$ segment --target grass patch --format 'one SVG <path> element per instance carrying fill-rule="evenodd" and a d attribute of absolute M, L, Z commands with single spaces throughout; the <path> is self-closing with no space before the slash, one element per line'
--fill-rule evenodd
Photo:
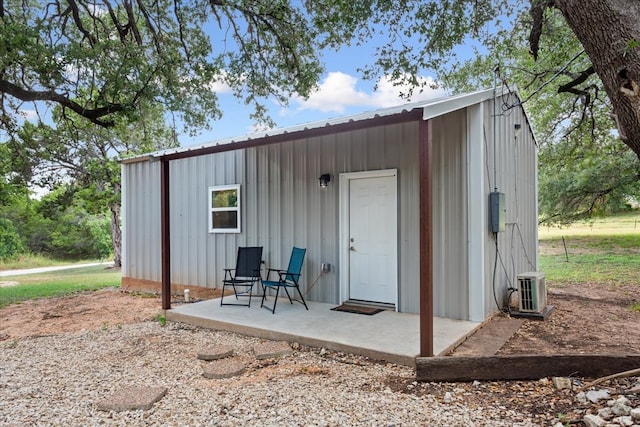
<path fill-rule="evenodd" d="M 23 254 L 12 260 L 0 260 L 0 270 L 6 271 L 7 270 L 13 270 L 46 267 L 79 264 L 101 262 L 105 260 L 89 260 L 73 261 L 57 260 L 34 254 Z"/>
<path fill-rule="evenodd" d="M 31 299 L 35 299 L 62 296 L 84 291 L 92 291 L 108 287 L 116 287 L 120 285 L 122 272 L 118 269 L 107 269 L 103 266 L 93 266 L 58 271 L 47 273 L 1 277 L 0 282 L 17 282 L 17 285 L 4 287 L 0 287 L 0 308 L 7 305 Z"/>
<path fill-rule="evenodd" d="M 540 269 L 545 272 L 546 279 L 553 281 L 555 285 L 592 282 L 612 285 L 637 283 L 637 273 L 640 269 L 640 257 L 636 255 L 608 254 L 584 254 L 571 256 L 568 263 L 564 256 L 554 255 L 541 255 L 539 259 L 540 263 Z"/>
<path fill-rule="evenodd" d="M 583 229 L 583 225 L 579 225 L 563 230 L 567 232 L 563 236 L 540 233 L 540 269 L 545 272 L 546 277 L 557 285 L 593 282 L 611 285 L 626 284 L 637 284 L 637 273 L 640 269 L 640 232 L 623 232 L 618 227 L 618 232 L 612 234 L 592 233 L 578 234 Z M 622 219 L 628 222 L 630 215 L 615 217 L 606 222 L 610 224 L 620 224 Z"/>

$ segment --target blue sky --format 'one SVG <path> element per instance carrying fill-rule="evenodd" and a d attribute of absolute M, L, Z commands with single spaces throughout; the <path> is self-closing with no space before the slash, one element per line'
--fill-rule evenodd
<path fill-rule="evenodd" d="M 292 98 L 286 108 L 272 102 L 269 114 L 279 127 L 284 127 L 349 115 L 402 104 L 409 101 L 398 96 L 403 89 L 395 86 L 384 76 L 378 81 L 378 89 L 374 91 L 375 82 L 362 79 L 357 70 L 371 60 L 371 48 L 348 47 L 336 52 L 323 52 L 322 57 L 326 70 L 318 85 L 318 89 L 307 100 L 297 97 Z M 200 144 L 230 137 L 244 135 L 261 129 L 256 129 L 250 118 L 251 109 L 233 96 L 228 88 L 219 87 L 218 94 L 223 114 L 222 119 L 211 123 L 213 130 L 204 132 L 194 137 L 184 134 L 179 135 L 179 140 L 182 146 Z M 424 93 L 415 93 L 410 101 L 417 101 L 431 99 L 445 95 L 443 90 L 425 89 Z M 422 78 L 433 81 L 433 77 L 426 74 Z"/>

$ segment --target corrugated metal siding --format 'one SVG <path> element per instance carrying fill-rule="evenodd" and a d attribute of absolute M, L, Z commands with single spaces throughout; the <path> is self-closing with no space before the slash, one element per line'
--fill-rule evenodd
<path fill-rule="evenodd" d="M 241 206 L 247 206 L 247 188 L 244 184 L 244 152 L 240 150 L 206 156 L 202 156 L 172 161 L 170 165 L 170 207 L 171 229 L 171 282 L 180 284 L 213 287 L 222 280 L 222 267 L 235 268 L 237 246 L 250 246 L 257 243 L 250 238 L 255 232 L 255 225 L 247 221 L 248 216 L 243 215 L 241 226 L 241 233 L 213 234 L 208 233 L 208 187 L 215 185 L 241 184 Z"/>
<path fill-rule="evenodd" d="M 401 310 L 417 312 L 418 288 L 418 222 L 419 216 L 417 178 L 418 172 L 417 123 L 405 123 L 229 152 L 176 160 L 170 162 L 171 282 L 181 284 L 214 287 L 221 283 L 224 267 L 234 267 L 238 245 L 263 245 L 266 267 L 286 268 L 292 246 L 306 247 L 308 251 L 303 271 L 303 288 L 310 300 L 339 303 L 338 211 L 339 173 L 394 168 L 398 169 L 400 231 L 399 235 L 400 279 L 399 304 Z M 123 275 L 138 279 L 160 281 L 159 162 L 140 162 L 123 165 L 123 174 L 126 224 L 123 250 L 127 257 Z M 208 234 L 208 186 L 241 183 L 242 211 L 242 232 L 237 234 Z M 331 173 L 332 180 L 327 189 L 319 189 L 318 178 L 322 173 Z M 321 263 L 332 264 L 331 272 L 318 278 Z"/>
<path fill-rule="evenodd" d="M 339 286 L 338 279 L 340 272 L 338 248 L 339 230 L 339 173 L 394 168 L 399 169 L 400 212 L 405 218 L 402 225 L 400 252 L 414 254 L 403 261 L 405 265 L 412 265 L 414 269 L 401 270 L 400 307 L 415 299 L 415 292 L 401 290 L 417 286 L 417 224 L 418 216 L 415 178 L 417 174 L 417 123 L 411 123 L 359 130 L 275 145 L 253 148 L 247 151 L 247 186 L 254 186 L 258 192 L 256 212 L 246 211 L 249 219 L 252 215 L 258 215 L 257 220 L 265 225 L 258 230 L 258 238 L 265 247 L 265 259 L 270 267 L 286 267 L 292 246 L 306 247 L 308 251 L 304 267 L 303 292 L 307 292 L 310 300 L 339 303 Z M 328 173 L 333 177 L 327 189 L 319 189 L 318 178 L 322 173 Z M 319 278 L 321 262 L 332 264 L 331 272 Z"/>
<path fill-rule="evenodd" d="M 467 159 L 466 136 L 466 110 L 461 110 L 433 119 L 433 209 L 434 315 L 438 316 L 461 319 L 468 319 L 468 300 L 467 201 Z"/>
<path fill-rule="evenodd" d="M 160 191 L 159 187 L 160 177 L 160 162 L 141 162 L 122 165 L 122 254 L 123 258 L 122 273 L 123 277 L 128 277 L 156 281 L 161 281 L 161 276 L 160 262 L 161 254 L 160 215 Z"/>
<path fill-rule="evenodd" d="M 493 117 L 493 101 L 485 101 L 485 124 L 487 143 L 487 163 L 488 175 L 486 179 L 487 196 L 496 187 L 499 192 L 505 193 L 506 213 L 506 231 L 498 233 L 498 262 L 495 270 L 496 249 L 495 240 L 491 233 L 487 233 L 484 250 L 488 257 L 485 272 L 486 295 L 485 304 L 485 314 L 489 315 L 498 309 L 494 297 L 494 286 L 499 305 L 504 303 L 508 287 L 517 287 L 516 278 L 517 274 L 537 270 L 537 176 L 536 163 L 537 149 L 523 110 L 519 106 L 503 112 L 500 97 L 496 109 L 498 116 Z M 494 146 L 496 151 L 497 182 L 494 182 Z M 516 139 L 515 124 L 522 125 L 520 136 Z M 496 128 L 494 145 L 493 140 L 493 124 Z M 494 284 L 494 269 L 496 279 Z"/>
<path fill-rule="evenodd" d="M 413 122 L 358 130 L 235 151 L 175 160 L 170 163 L 170 178 L 172 283 L 212 287 L 221 284 L 224 267 L 234 267 L 238 245 L 263 245 L 266 267 L 285 268 L 293 245 L 308 249 L 303 272 L 302 288 L 310 300 L 339 303 L 339 173 L 386 169 L 398 169 L 399 231 L 399 311 L 419 313 L 419 288 L 418 123 Z M 467 205 L 466 111 L 461 110 L 433 119 L 434 209 L 434 311 L 436 315 L 464 319 L 469 316 L 467 218 L 479 207 Z M 496 283 L 497 295 L 504 295 L 508 286 L 515 286 L 515 274 L 535 269 L 537 244 L 536 177 L 536 151 L 531 133 L 521 109 L 517 108 L 496 118 L 498 189 L 506 194 L 508 230 L 498 235 L 501 258 Z M 160 253 L 160 162 L 140 162 L 123 165 L 123 276 L 159 282 L 161 278 Z M 241 183 L 242 211 L 242 232 L 237 234 L 208 234 L 208 186 Z M 488 316 L 496 310 L 492 289 L 495 246 L 487 225 L 485 235 L 485 311 Z M 493 105 L 489 100 L 484 107 L 484 119 L 487 175 L 485 179 L 486 199 L 493 188 Z M 318 178 L 322 173 L 330 173 L 332 179 L 327 189 L 319 189 Z M 331 263 L 331 272 L 318 278 L 321 263 Z M 522 124 L 522 133 L 516 143 L 512 134 L 516 122 Z"/>

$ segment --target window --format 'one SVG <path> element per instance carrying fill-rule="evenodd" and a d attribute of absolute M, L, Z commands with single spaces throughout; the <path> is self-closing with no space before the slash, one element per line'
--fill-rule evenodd
<path fill-rule="evenodd" d="M 209 187 L 209 232 L 214 233 L 240 233 L 240 185 L 228 185 L 226 186 L 215 186 Z"/>

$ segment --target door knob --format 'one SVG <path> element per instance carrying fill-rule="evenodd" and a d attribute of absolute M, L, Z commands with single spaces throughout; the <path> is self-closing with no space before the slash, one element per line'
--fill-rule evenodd
<path fill-rule="evenodd" d="M 350 246 L 349 250 L 352 251 L 356 252 L 355 251 L 357 250 L 353 247 L 355 246 Z"/>

